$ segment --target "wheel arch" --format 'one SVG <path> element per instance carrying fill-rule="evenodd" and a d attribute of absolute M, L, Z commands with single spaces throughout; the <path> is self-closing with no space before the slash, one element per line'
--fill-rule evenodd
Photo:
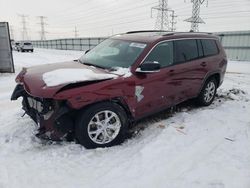
<path fill-rule="evenodd" d="M 214 71 L 216 72 L 212 72 L 206 75 L 205 79 L 204 79 L 201 87 L 200 88 L 199 93 L 200 93 L 205 84 L 209 79 L 214 78 L 215 78 L 215 79 L 217 83 L 217 87 L 219 87 L 221 80 L 221 76 L 219 71 Z"/>
<path fill-rule="evenodd" d="M 103 100 L 94 102 L 82 107 L 83 108 L 78 109 L 77 111 L 78 113 L 88 109 L 91 106 L 102 103 L 111 103 L 119 105 L 125 112 L 127 115 L 129 123 L 130 123 L 134 121 L 134 118 L 127 103 L 126 102 L 122 97 L 115 97 L 115 98 Z"/>

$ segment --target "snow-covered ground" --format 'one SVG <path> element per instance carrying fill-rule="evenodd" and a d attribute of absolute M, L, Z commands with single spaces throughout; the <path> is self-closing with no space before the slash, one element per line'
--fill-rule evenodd
<path fill-rule="evenodd" d="M 135 136 L 129 139 L 123 145 L 103 149 L 87 150 L 83 147 L 74 143 L 43 143 L 34 136 L 36 126 L 28 116 L 21 117 L 22 112 L 20 101 L 11 102 L 9 98 L 15 86 L 15 75 L 9 74 L 0 74 L 0 188 L 14 188 L 45 187 L 76 188 L 80 187 L 93 188 L 105 187 L 110 188 L 212 188 L 250 188 L 250 182 L 250 62 L 229 62 L 228 69 L 223 85 L 218 91 L 219 96 L 211 106 L 202 108 L 193 107 L 188 104 L 179 106 L 179 112 L 167 114 L 168 118 L 159 120 L 154 118 L 141 122 L 137 127 L 141 127 Z M 82 52 L 35 49 L 35 53 L 20 53 L 14 52 L 14 59 L 17 73 L 24 66 L 28 66 L 63 61 L 78 58 Z"/>

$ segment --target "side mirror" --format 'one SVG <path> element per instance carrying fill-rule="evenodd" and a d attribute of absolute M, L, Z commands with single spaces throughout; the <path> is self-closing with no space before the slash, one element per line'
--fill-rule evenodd
<path fill-rule="evenodd" d="M 160 70 L 160 66 L 159 62 L 155 61 L 151 62 L 152 61 L 146 61 L 142 63 L 136 70 L 136 72 L 143 73 L 148 73 L 159 72 Z"/>

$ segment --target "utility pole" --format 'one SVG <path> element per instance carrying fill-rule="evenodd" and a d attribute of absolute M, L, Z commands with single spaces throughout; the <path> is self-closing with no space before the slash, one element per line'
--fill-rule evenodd
<path fill-rule="evenodd" d="M 192 17 L 185 20 L 183 21 L 191 22 L 191 31 L 196 32 L 200 31 L 199 30 L 199 24 L 201 23 L 205 23 L 200 17 L 200 8 L 201 4 L 203 4 L 205 0 L 191 0 L 192 4 L 193 2 L 192 11 Z M 208 0 L 207 1 L 208 3 Z"/>
<path fill-rule="evenodd" d="M 10 25 L 10 35 L 11 39 L 15 40 L 14 39 L 14 30 L 12 25 Z"/>
<path fill-rule="evenodd" d="M 175 31 L 176 29 L 175 24 L 176 26 L 177 21 L 175 21 L 175 18 L 178 16 L 175 15 L 175 11 L 173 10 L 168 10 L 172 13 L 170 15 L 171 19 L 170 23 L 171 25 L 170 29 L 171 31 Z"/>
<path fill-rule="evenodd" d="M 22 30 L 22 40 L 24 40 L 28 39 L 28 34 L 26 25 L 27 21 L 26 23 L 26 19 L 28 16 L 23 14 L 18 16 L 22 17 L 21 18 Z"/>
<path fill-rule="evenodd" d="M 169 30 L 169 26 L 168 13 L 169 9 L 168 8 L 168 1 L 166 0 L 159 0 L 159 4 L 158 5 L 151 8 L 151 18 L 152 16 L 152 12 L 153 10 L 157 10 L 158 12 L 156 21 L 155 26 L 156 29 L 162 30 L 166 29 L 164 30 Z"/>
<path fill-rule="evenodd" d="M 78 38 L 78 31 L 76 26 L 75 25 L 74 34 L 75 38 Z"/>
<path fill-rule="evenodd" d="M 46 40 L 46 36 L 45 33 L 46 35 L 45 25 L 47 25 L 47 23 L 45 23 L 45 21 L 46 17 L 42 16 L 38 16 L 39 20 L 40 18 L 40 23 L 39 23 L 41 27 L 40 36 L 41 40 Z"/>

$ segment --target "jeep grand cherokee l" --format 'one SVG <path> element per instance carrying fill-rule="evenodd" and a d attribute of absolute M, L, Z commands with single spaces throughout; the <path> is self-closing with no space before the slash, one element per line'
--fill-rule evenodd
<path fill-rule="evenodd" d="M 210 105 L 215 97 L 216 89 L 222 84 L 227 64 L 227 59 L 224 51 L 217 37 L 211 34 L 202 33 L 142 31 L 130 32 L 114 36 L 104 41 L 86 53 L 78 60 L 68 62 L 25 68 L 20 72 L 16 79 L 17 85 L 12 95 L 11 99 L 23 98 L 22 104 L 24 111 L 39 125 L 38 136 L 42 138 L 48 138 L 54 140 L 60 140 L 73 138 L 87 148 L 106 147 L 118 144 L 124 140 L 129 124 L 149 115 L 153 114 L 187 100 L 195 98 L 202 105 Z"/>

